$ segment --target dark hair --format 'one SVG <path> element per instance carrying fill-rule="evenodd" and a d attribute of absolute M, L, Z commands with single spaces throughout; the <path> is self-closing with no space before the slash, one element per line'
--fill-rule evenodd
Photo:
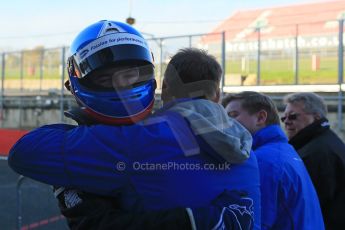
<path fill-rule="evenodd" d="M 193 48 L 181 49 L 172 57 L 167 67 L 164 77 L 164 81 L 168 88 L 169 95 L 179 98 L 184 97 L 204 97 L 208 98 L 213 96 L 219 87 L 220 82 L 222 75 L 222 71 L 221 67 L 214 56 L 208 54 L 206 51 Z"/>
<path fill-rule="evenodd" d="M 267 96 L 263 94 L 257 92 L 249 91 L 245 91 L 240 93 L 227 95 L 222 101 L 222 104 L 225 108 L 231 101 L 236 100 L 241 100 L 241 107 L 246 110 L 249 114 L 253 114 L 260 111 L 260 110 L 264 110 L 267 112 L 267 116 L 266 125 L 276 124 L 280 124 L 280 122 L 277 109 L 273 101 Z"/>

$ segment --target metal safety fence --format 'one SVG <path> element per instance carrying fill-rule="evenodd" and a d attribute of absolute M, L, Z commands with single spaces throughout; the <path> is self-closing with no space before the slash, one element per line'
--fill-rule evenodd
<path fill-rule="evenodd" d="M 274 29 L 282 33 L 274 36 L 270 35 L 271 28 L 269 24 L 259 23 L 254 26 L 241 29 L 237 28 L 232 28 L 214 33 L 163 37 L 158 38 L 153 36 L 146 38 L 155 58 L 155 74 L 159 92 L 162 84 L 163 74 L 171 56 L 182 48 L 192 47 L 204 49 L 216 57 L 223 69 L 222 88 L 224 92 L 231 92 L 232 86 L 273 86 L 278 88 L 284 85 L 291 86 L 292 93 L 295 85 L 319 85 L 337 87 L 333 92 L 338 96 L 338 117 L 339 127 L 341 127 L 344 99 L 343 93 L 344 75 L 343 40 L 344 20 L 337 21 L 290 25 L 282 25 Z M 1 71 L 0 111 L 0 127 L 31 128 L 53 120 L 66 122 L 62 112 L 74 103 L 68 91 L 64 87 L 64 82 L 67 78 L 66 59 L 70 55 L 68 47 L 46 49 L 41 46 L 34 49 L 15 52 L 4 52 L 0 55 Z M 310 34 L 311 28 L 315 27 L 317 23 L 324 23 L 330 28 L 326 34 Z M 25 125 L 24 119 L 35 121 Z M 49 110 L 48 116 L 43 115 Z"/>
<path fill-rule="evenodd" d="M 66 221 L 61 215 L 57 205 L 57 201 L 54 196 L 51 186 L 37 182 L 28 178 L 19 175 L 13 172 L 8 166 L 6 157 L 0 157 L 0 173 L 1 171 L 0 179 L 1 183 L 0 188 L 0 223 L 1 229 L 16 229 L 20 230 L 37 229 L 60 229 L 68 229 Z"/>

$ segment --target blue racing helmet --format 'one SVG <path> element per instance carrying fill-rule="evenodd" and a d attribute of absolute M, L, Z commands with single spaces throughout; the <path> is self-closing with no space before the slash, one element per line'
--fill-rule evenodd
<path fill-rule="evenodd" d="M 93 118 L 101 123 L 110 124 L 130 124 L 142 119 L 150 113 L 153 107 L 156 84 L 154 77 L 154 73 L 153 56 L 143 36 L 131 26 L 120 22 L 103 20 L 89 26 L 79 33 L 72 43 L 70 49 L 72 55 L 68 58 L 69 88 L 72 93 L 83 110 Z"/>

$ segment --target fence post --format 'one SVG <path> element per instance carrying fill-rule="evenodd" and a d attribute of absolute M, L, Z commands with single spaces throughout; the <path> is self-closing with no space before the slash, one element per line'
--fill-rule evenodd
<path fill-rule="evenodd" d="M 339 38 L 338 57 L 338 82 L 339 86 L 338 99 L 338 127 L 339 131 L 342 131 L 342 88 L 341 88 L 343 80 L 343 58 L 343 35 L 344 19 L 340 19 L 339 22 Z"/>
<path fill-rule="evenodd" d="M 65 59 L 65 51 L 66 51 L 65 47 L 62 47 L 61 52 L 61 83 L 60 100 L 60 119 L 62 123 L 64 120 L 64 91 L 65 73 L 66 66 Z"/>
<path fill-rule="evenodd" d="M 3 127 L 3 115 L 4 99 L 4 86 L 5 70 L 5 53 L 2 53 L 2 63 L 1 80 L 1 91 L 0 95 L 1 101 L 0 106 L 1 106 L 0 108 L 1 112 L 0 110 L 0 115 L 1 127 Z"/>
<path fill-rule="evenodd" d="M 227 32 L 223 31 L 222 34 L 222 52 L 221 50 L 222 54 L 222 65 L 223 73 L 221 87 L 221 92 L 223 95 L 224 91 L 225 82 L 226 70 L 226 42 L 225 38 L 226 39 L 225 35 L 226 35 L 225 33 Z"/>
<path fill-rule="evenodd" d="M 298 39 L 299 31 L 298 24 L 296 24 L 296 28 L 295 45 L 295 63 L 294 70 L 295 84 L 297 85 L 299 82 L 298 76 L 299 72 L 299 54 L 298 43 Z"/>
<path fill-rule="evenodd" d="M 39 94 L 41 94 L 42 88 L 43 75 L 43 71 L 44 55 L 44 49 L 42 49 L 40 55 L 40 63 L 39 61 L 40 67 L 39 69 L 40 73 L 40 77 L 39 90 Z"/>
<path fill-rule="evenodd" d="M 20 175 L 17 181 L 16 188 L 16 193 L 17 199 L 16 199 L 17 217 L 17 229 L 20 230 L 21 230 L 22 224 L 22 196 L 21 187 L 22 183 L 25 178 L 24 176 Z"/>
<path fill-rule="evenodd" d="M 20 68 L 20 89 L 19 100 L 20 98 L 19 107 L 19 127 L 22 128 L 23 111 L 23 87 L 24 69 L 24 51 L 21 51 Z"/>
<path fill-rule="evenodd" d="M 189 39 L 189 48 L 193 47 L 192 46 L 192 36 L 190 34 Z"/>
<path fill-rule="evenodd" d="M 257 61 L 257 74 L 256 85 L 260 85 L 261 79 L 260 80 L 261 76 L 261 32 L 260 27 L 258 27 L 256 28 L 258 35 L 258 44 Z"/>
<path fill-rule="evenodd" d="M 160 87 L 162 86 L 163 72 L 163 40 L 161 37 L 159 41 L 160 53 Z"/>

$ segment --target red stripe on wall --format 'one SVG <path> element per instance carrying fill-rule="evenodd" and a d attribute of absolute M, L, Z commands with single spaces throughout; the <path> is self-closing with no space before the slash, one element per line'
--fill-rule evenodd
<path fill-rule="evenodd" d="M 7 156 L 11 148 L 22 136 L 28 132 L 27 130 L 23 130 L 7 129 L 0 129 L 0 155 L 3 156 Z"/>

